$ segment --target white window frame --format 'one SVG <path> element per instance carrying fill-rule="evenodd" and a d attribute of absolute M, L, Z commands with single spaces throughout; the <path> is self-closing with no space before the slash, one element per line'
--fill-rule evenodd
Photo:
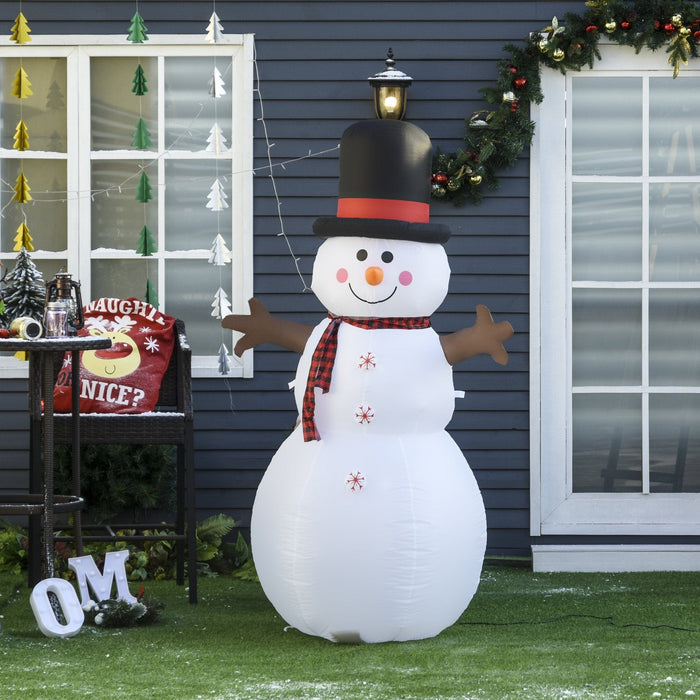
<path fill-rule="evenodd" d="M 208 43 L 202 35 L 151 35 L 146 43 L 129 43 L 124 35 L 74 35 L 33 37 L 30 44 L 18 46 L 7 39 L 0 44 L 0 58 L 65 58 L 67 75 L 67 151 L 65 155 L 27 150 L 20 153 L 23 159 L 65 158 L 67 162 L 67 251 L 41 251 L 39 236 L 35 237 L 36 250 L 31 253 L 32 259 L 66 259 L 68 271 L 80 280 L 84 304 L 91 299 L 91 259 L 116 259 L 141 258 L 136 252 L 117 250 L 100 251 L 93 257 L 91 253 L 91 197 L 82 195 L 90 193 L 91 156 L 99 152 L 99 159 L 141 160 L 145 157 L 158 160 L 159 183 L 163 182 L 164 161 L 169 158 L 188 159 L 220 158 L 225 162 L 230 161 L 231 195 L 228 213 L 232 218 L 232 231 L 230 272 L 232 283 L 231 305 L 233 313 L 248 313 L 247 301 L 253 293 L 253 34 L 224 35 L 216 44 Z M 157 57 L 161 65 L 167 56 L 220 56 L 232 59 L 231 83 L 235 92 L 229 149 L 225 156 L 203 151 L 164 151 L 163 120 L 158 120 L 158 134 L 153 133 L 153 141 L 158 147 L 152 150 L 90 151 L 90 89 L 79 89 L 78 83 L 89 86 L 90 58 L 105 56 L 128 57 Z M 231 351 L 238 334 L 225 331 L 225 341 L 230 353 L 230 372 L 222 376 L 218 370 L 218 344 L 208 356 L 192 355 L 193 377 L 251 377 L 253 373 L 253 351 L 246 352 L 243 358 L 237 358 Z M 158 251 L 151 259 L 158 264 L 158 294 L 161 312 L 169 313 L 164 289 L 164 266 L 166 260 L 186 257 L 207 260 L 210 251 L 166 251 L 164 244 L 164 196 L 158 199 Z M 27 377 L 27 364 L 12 357 L 0 357 L 0 371 L 4 377 Z M 162 115 L 164 101 L 163 70 L 159 70 L 158 111 Z M 2 148 L 0 158 L 20 158 L 16 150 Z M 204 306 L 201 313 L 209 317 L 212 307 Z M 220 321 L 212 317 L 211 322 L 218 325 Z"/>
<path fill-rule="evenodd" d="M 530 252 L 530 376 L 531 532 L 533 536 L 552 535 L 700 535 L 700 493 L 649 493 L 648 482 L 642 493 L 573 493 L 571 483 L 571 319 L 570 248 L 569 244 L 571 185 L 567 169 L 567 158 L 571 151 L 570 136 L 567 142 L 567 82 L 578 74 L 542 69 L 543 103 L 533 106 L 532 116 L 537 128 L 531 151 Z M 659 75 L 669 75 L 671 70 L 665 53 L 647 51 L 637 54 L 631 48 L 614 45 L 601 46 L 602 60 L 595 64 L 594 71 L 602 75 L 637 75 L 644 70 Z M 691 65 L 681 71 L 697 76 L 700 67 Z"/>

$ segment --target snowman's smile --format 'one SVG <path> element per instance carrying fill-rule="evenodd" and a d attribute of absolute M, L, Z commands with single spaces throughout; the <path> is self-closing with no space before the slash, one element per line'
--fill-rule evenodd
<path fill-rule="evenodd" d="M 395 287 L 393 291 L 389 295 L 382 299 L 374 301 L 368 300 L 363 298 L 356 293 L 352 287 L 353 286 L 348 282 L 348 286 L 352 294 L 359 300 L 365 303 L 371 304 L 375 304 L 382 303 L 392 298 L 396 291 L 398 287 Z"/>

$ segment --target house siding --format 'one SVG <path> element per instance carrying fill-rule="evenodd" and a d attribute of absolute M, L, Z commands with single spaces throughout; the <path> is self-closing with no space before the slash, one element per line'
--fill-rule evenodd
<path fill-rule="evenodd" d="M 399 68 L 414 77 L 407 118 L 426 130 L 443 151 L 454 151 L 462 145 L 464 119 L 485 105 L 477 90 L 494 81 L 504 45 L 548 24 L 554 15 L 583 11 L 583 2 L 229 2 L 218 0 L 215 8 L 227 33 L 254 33 L 262 103 L 274 163 L 334 148 L 350 122 L 373 117 L 367 77 L 382 69 L 387 49 L 392 46 Z M 446 245 L 452 270 L 450 293 L 432 321 L 437 332 L 448 332 L 473 324 L 475 304 L 486 303 L 497 320 L 510 320 L 517 333 L 507 344 L 511 361 L 504 369 L 481 357 L 455 367 L 455 388 L 466 390 L 447 429 L 463 450 L 483 491 L 488 521 L 488 551 L 492 554 L 529 555 L 528 314 L 529 268 L 529 164 L 525 153 L 516 166 L 502 177 L 500 189 L 488 192 L 480 206 L 432 202 L 432 220 L 449 225 L 453 235 Z M 255 490 L 272 455 L 293 426 L 297 416 L 288 383 L 293 377 L 298 357 L 269 345 L 255 350 L 255 376 L 251 379 L 196 379 L 194 383 L 197 519 L 222 511 L 233 515 L 243 528 L 248 527 Z M 256 93 L 254 212 L 254 291 L 272 313 L 315 325 L 324 313 L 320 303 L 304 287 L 280 231 L 277 202 L 266 170 L 267 156 L 260 102 Z M 314 218 L 335 214 L 338 169 L 337 149 L 274 170 L 286 232 L 306 285 L 310 284 L 313 258 L 319 242 L 310 232 Z M 125 34 L 135 9 L 134 0 L 103 2 L 31 2 L 23 8 L 34 34 Z M 0 384 L 0 490 L 26 488 L 28 422 L 24 381 L 4 379 Z M 211 1 L 142 2 L 137 5 L 150 34 L 203 34 L 213 7 Z M 19 7 L 14 2 L 0 2 L 0 20 L 9 30 Z"/>

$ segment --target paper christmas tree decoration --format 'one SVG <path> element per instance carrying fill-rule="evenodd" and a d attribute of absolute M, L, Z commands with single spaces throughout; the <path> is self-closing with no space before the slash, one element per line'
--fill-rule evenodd
<path fill-rule="evenodd" d="M 14 137 L 14 143 L 13 145 L 14 149 L 21 151 L 27 150 L 29 146 L 28 130 L 24 121 L 20 120 L 17 125 Z"/>
<path fill-rule="evenodd" d="M 127 40 L 133 43 L 142 43 L 148 40 L 147 31 L 148 31 L 140 14 L 137 11 L 132 17 L 127 38 Z"/>
<path fill-rule="evenodd" d="M 132 92 L 138 96 L 144 96 L 148 91 L 147 80 L 142 65 L 138 63 L 132 82 Z"/>
<path fill-rule="evenodd" d="M 18 44 L 26 44 L 32 40 L 29 35 L 31 31 L 29 27 L 26 18 L 21 11 L 17 16 L 11 30 L 10 40 Z"/>
<path fill-rule="evenodd" d="M 218 233 L 213 243 L 208 261 L 211 264 L 218 266 L 223 266 L 231 262 L 231 258 L 230 251 L 227 247 L 222 235 Z"/>
<path fill-rule="evenodd" d="M 53 81 L 49 87 L 47 94 L 46 108 L 58 110 L 65 107 L 65 102 L 63 94 L 60 87 L 56 81 Z"/>
<path fill-rule="evenodd" d="M 150 133 L 143 119 L 139 118 L 136 129 L 133 135 L 132 146 L 138 149 L 143 150 L 153 145 L 151 140 Z"/>
<path fill-rule="evenodd" d="M 230 364 L 229 360 L 228 351 L 226 345 L 222 343 L 219 350 L 218 365 L 218 370 L 220 374 L 225 375 L 230 372 Z"/>
<path fill-rule="evenodd" d="M 31 89 L 31 83 L 25 70 L 21 66 L 16 73 L 13 81 L 11 94 L 17 98 L 24 99 L 33 95 L 33 91 Z"/>
<path fill-rule="evenodd" d="M 157 293 L 151 282 L 150 278 L 147 280 L 145 297 L 145 301 L 155 307 L 158 308 L 159 305 Z"/>
<path fill-rule="evenodd" d="M 227 141 L 222 132 L 217 122 L 215 122 L 210 130 L 209 136 L 207 139 L 207 146 L 205 150 L 209 152 L 213 152 L 219 154 L 223 151 L 227 150 Z"/>
<path fill-rule="evenodd" d="M 209 194 L 208 194 L 206 207 L 214 211 L 221 211 L 228 208 L 227 197 L 222 185 L 218 178 L 217 178 L 212 185 Z"/>
<path fill-rule="evenodd" d="M 14 193 L 13 200 L 22 204 L 32 200 L 30 193 L 30 188 L 27 180 L 23 172 L 20 172 L 17 178 Z"/>
<path fill-rule="evenodd" d="M 220 287 L 215 294 L 214 299 L 211 305 L 213 309 L 211 316 L 220 319 L 232 313 L 232 308 L 225 291 Z"/>
<path fill-rule="evenodd" d="M 30 234 L 30 229 L 23 221 L 17 229 L 17 234 L 14 238 L 15 245 L 12 250 L 19 253 L 23 248 L 28 251 L 33 251 L 34 247 L 32 242 L 33 240 Z"/>
<path fill-rule="evenodd" d="M 206 41 L 210 43 L 216 43 L 221 40 L 223 31 L 224 31 L 216 12 L 213 12 L 210 18 L 207 28 Z"/>
<path fill-rule="evenodd" d="M 145 204 L 153 198 L 152 189 L 149 178 L 146 172 L 142 171 L 140 176 L 135 198 L 138 201 Z"/>
<path fill-rule="evenodd" d="M 136 251 L 139 255 L 146 256 L 150 256 L 155 252 L 157 252 L 157 244 L 154 236 L 148 227 L 144 225 L 139 234 L 139 243 Z"/>
<path fill-rule="evenodd" d="M 215 65 L 209 84 L 209 94 L 215 98 L 219 98 L 226 94 L 224 87 L 224 81 L 217 67 Z"/>

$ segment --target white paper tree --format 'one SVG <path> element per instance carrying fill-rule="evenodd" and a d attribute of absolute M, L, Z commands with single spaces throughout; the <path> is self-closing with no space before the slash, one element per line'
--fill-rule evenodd
<path fill-rule="evenodd" d="M 230 364 L 227 346 L 223 342 L 219 348 L 218 365 L 218 370 L 220 374 L 225 375 L 230 372 Z"/>
<path fill-rule="evenodd" d="M 213 211 L 221 211 L 228 208 L 227 197 L 222 184 L 218 178 L 217 178 L 212 185 L 209 194 L 208 194 L 206 207 Z"/>
<path fill-rule="evenodd" d="M 232 310 L 227 294 L 222 288 L 219 288 L 214 296 L 214 300 L 211 305 L 213 309 L 210 316 L 221 319 L 230 314 L 231 314 Z"/>
<path fill-rule="evenodd" d="M 206 41 L 210 43 L 216 43 L 220 41 L 224 30 L 216 13 L 217 12 L 213 12 L 210 18 L 207 28 Z"/>
<path fill-rule="evenodd" d="M 207 144 L 206 151 L 219 154 L 223 151 L 227 150 L 227 141 L 223 134 L 219 125 L 215 122 L 211 128 L 207 140 Z"/>
<path fill-rule="evenodd" d="M 226 94 L 226 90 L 224 88 L 224 81 L 217 67 L 215 65 L 209 84 L 209 94 L 215 98 L 219 98 Z"/>
<path fill-rule="evenodd" d="M 213 242 L 208 261 L 211 264 L 218 266 L 223 266 L 231 262 L 231 255 L 221 234 L 217 234 L 217 235 Z"/>

